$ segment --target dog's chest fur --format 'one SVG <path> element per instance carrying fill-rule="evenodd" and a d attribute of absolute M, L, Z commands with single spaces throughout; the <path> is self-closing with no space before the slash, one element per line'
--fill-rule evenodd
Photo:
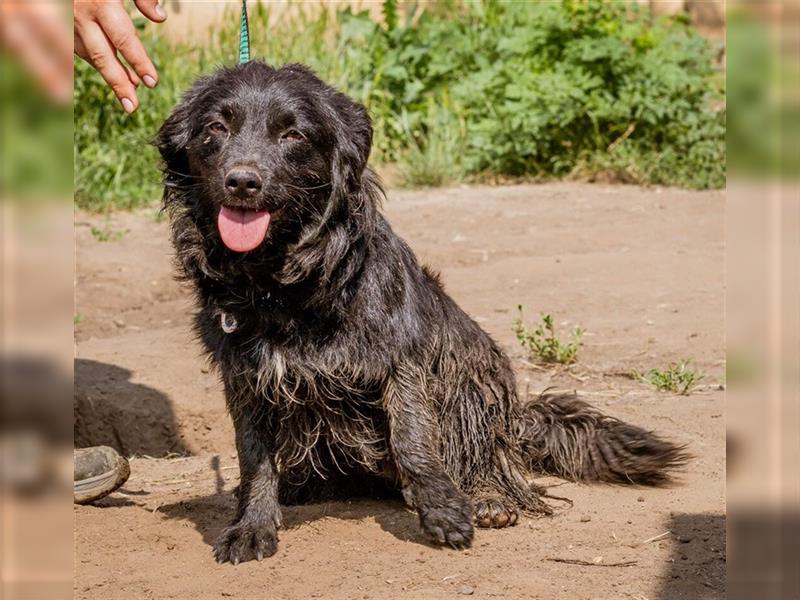
<path fill-rule="evenodd" d="M 386 417 L 382 407 L 383 382 L 379 373 L 365 361 L 354 361 L 352 354 L 337 350 L 337 344 L 322 345 L 314 344 L 305 345 L 279 344 L 247 330 L 222 331 L 222 317 L 215 315 L 212 326 L 217 328 L 216 335 L 205 340 L 220 369 L 228 390 L 228 407 L 234 419 L 239 414 L 246 414 L 260 421 L 266 435 L 274 440 L 277 463 L 281 470 L 302 478 L 313 473 L 326 477 L 334 470 L 348 472 L 356 468 L 378 473 L 385 471 L 388 454 Z"/>

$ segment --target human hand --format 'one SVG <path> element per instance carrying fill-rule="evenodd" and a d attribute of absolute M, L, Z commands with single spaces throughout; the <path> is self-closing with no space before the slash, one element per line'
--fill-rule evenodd
<path fill-rule="evenodd" d="M 74 43 L 75 53 L 94 67 L 112 89 L 127 113 L 133 113 L 139 105 L 136 89 L 140 83 L 150 88 L 156 87 L 158 80 L 158 74 L 141 42 L 131 19 L 120 0 L 74 0 Z M 134 0 L 134 3 L 142 14 L 153 22 L 163 22 L 166 18 L 166 13 L 156 0 Z M 128 64 L 121 62 L 120 54 Z"/>

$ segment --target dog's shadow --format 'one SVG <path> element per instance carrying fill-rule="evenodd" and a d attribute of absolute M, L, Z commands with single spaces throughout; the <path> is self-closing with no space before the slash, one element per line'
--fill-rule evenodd
<path fill-rule="evenodd" d="M 412 542 L 431 547 L 438 547 L 431 543 L 421 530 L 416 513 L 409 509 L 400 499 L 375 499 L 353 498 L 355 499 L 289 506 L 282 506 L 283 530 L 298 528 L 320 520 L 329 518 L 358 521 L 374 519 L 382 529 L 401 541 Z M 157 511 L 172 519 L 191 521 L 207 545 L 213 546 L 225 527 L 229 525 L 234 516 L 236 505 L 236 498 L 232 492 L 221 492 L 160 506 Z"/>

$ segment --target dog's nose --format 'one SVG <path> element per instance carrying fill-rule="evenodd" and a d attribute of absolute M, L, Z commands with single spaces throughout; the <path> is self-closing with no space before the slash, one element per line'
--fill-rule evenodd
<path fill-rule="evenodd" d="M 232 194 L 239 197 L 244 198 L 252 197 L 259 193 L 262 187 L 262 179 L 257 170 L 251 167 L 234 167 L 225 175 L 225 188 Z"/>

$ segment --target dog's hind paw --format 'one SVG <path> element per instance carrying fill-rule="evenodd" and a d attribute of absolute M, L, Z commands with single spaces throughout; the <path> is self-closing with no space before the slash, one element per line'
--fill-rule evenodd
<path fill-rule="evenodd" d="M 224 530 L 220 538 L 214 547 L 214 556 L 219 563 L 229 562 L 235 565 L 239 563 L 271 556 L 277 551 L 277 531 L 274 525 L 240 521 Z"/>
<path fill-rule="evenodd" d="M 518 513 L 517 509 L 501 498 L 496 496 L 479 498 L 474 500 L 474 510 L 475 522 L 479 528 L 500 528 L 513 526 L 518 521 Z"/>
<path fill-rule="evenodd" d="M 472 520 L 472 506 L 467 498 L 454 498 L 446 505 L 433 508 L 419 508 L 421 527 L 433 540 L 441 544 L 445 544 L 458 549 L 468 547 L 473 539 L 474 531 Z"/>

